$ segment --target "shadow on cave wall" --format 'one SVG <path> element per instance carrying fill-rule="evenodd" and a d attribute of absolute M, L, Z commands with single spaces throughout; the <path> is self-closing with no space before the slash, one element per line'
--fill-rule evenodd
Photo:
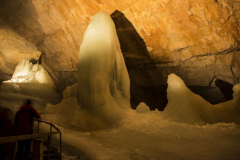
<path fill-rule="evenodd" d="M 168 102 L 167 97 L 167 82 L 163 85 L 159 83 L 161 80 L 161 75 L 151 57 L 147 49 L 146 45 L 144 41 L 140 36 L 130 21 L 126 18 L 122 12 L 115 10 L 111 15 L 111 17 L 114 21 L 121 48 L 129 74 L 130 80 L 131 107 L 134 109 L 138 106 L 140 102 L 144 102 L 149 106 L 151 110 L 155 110 L 156 108 L 161 111 L 164 109 Z M 216 87 L 204 86 L 188 86 L 191 91 L 199 95 L 212 104 L 216 104 L 228 100 L 232 99 L 232 88 L 233 86 L 221 80 L 216 80 Z"/>
<path fill-rule="evenodd" d="M 111 17 L 114 21 L 121 48 L 129 74 L 131 86 L 130 88 L 131 100 L 131 107 L 135 109 L 140 102 L 145 102 L 149 106 L 151 110 L 155 109 L 157 105 L 158 110 L 163 110 L 167 103 L 166 90 L 166 86 L 159 86 L 158 83 L 161 79 L 159 72 L 151 58 L 145 43 L 136 30 L 130 21 L 126 18 L 122 12 L 115 10 L 111 15 Z M 147 68 L 145 64 L 149 64 Z"/>

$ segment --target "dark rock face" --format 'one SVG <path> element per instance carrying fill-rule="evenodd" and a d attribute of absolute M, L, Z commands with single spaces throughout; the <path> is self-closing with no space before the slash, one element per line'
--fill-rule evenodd
<path fill-rule="evenodd" d="M 233 92 L 232 88 L 233 90 L 233 85 L 224 81 L 217 79 L 215 82 L 216 85 L 220 90 L 224 96 L 225 99 L 227 100 L 231 100 L 233 97 Z"/>
<path fill-rule="evenodd" d="M 149 95 L 149 90 L 145 89 L 148 86 L 152 86 L 155 84 L 159 84 L 160 79 L 160 75 L 151 58 L 148 52 L 145 44 L 143 40 L 139 35 L 130 21 L 121 12 L 116 10 L 111 16 L 115 24 L 117 33 L 119 40 L 121 48 L 129 74 L 130 80 L 130 91 L 132 108 L 136 108 L 140 102 L 147 102 L 148 97 L 147 99 L 146 95 Z M 153 66 L 150 68 L 144 66 L 150 64 Z M 153 104 L 150 102 L 146 104 Z"/>

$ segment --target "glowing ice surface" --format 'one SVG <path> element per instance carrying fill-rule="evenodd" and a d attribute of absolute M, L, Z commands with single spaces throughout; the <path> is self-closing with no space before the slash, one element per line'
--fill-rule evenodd
<path fill-rule="evenodd" d="M 111 105 L 111 108 L 122 106 L 116 103 L 114 96 L 121 96 L 128 101 L 130 100 L 130 86 L 129 77 L 121 51 L 120 46 L 116 32 L 115 26 L 111 18 L 106 12 L 100 11 L 99 13 L 93 16 L 91 21 L 84 35 L 83 41 L 80 48 L 79 58 L 78 65 L 78 85 L 79 89 L 78 94 L 78 98 L 81 108 L 88 109 L 92 112 L 97 108 L 105 109 L 102 107 Z"/>
<path fill-rule="evenodd" d="M 126 108 L 130 109 L 130 86 L 129 77 L 121 51 L 120 46 L 113 21 L 107 13 L 101 11 L 93 17 L 84 35 L 83 41 L 80 48 L 78 67 L 78 97 L 72 100 L 63 99 L 62 104 L 70 103 L 71 108 L 48 106 L 47 109 L 53 113 L 59 113 L 64 115 L 65 117 L 72 118 L 71 124 L 81 127 L 85 126 L 88 128 L 97 128 L 108 127 L 119 123 L 123 116 L 123 109 Z M 74 103 L 78 100 L 79 103 Z"/>
<path fill-rule="evenodd" d="M 33 63 L 26 59 L 23 59 L 16 67 L 13 75 L 11 80 L 5 82 L 27 83 L 37 83 L 46 84 L 53 88 L 55 88 L 55 87 L 48 73 L 41 64 L 31 64 Z"/>
<path fill-rule="evenodd" d="M 1 91 L 0 94 L 2 99 L 1 104 L 5 107 L 10 107 L 14 110 L 17 110 L 19 106 L 23 103 L 23 99 L 28 98 L 32 100 L 34 104 L 37 109 L 42 110 L 45 108 L 47 102 L 48 103 L 55 104 L 59 103 L 62 97 L 60 93 L 56 90 L 56 88 L 49 75 L 42 65 L 38 64 L 32 64 L 29 60 L 23 59 L 17 66 L 15 70 L 11 80 L 5 81 L 3 83 L 1 87 Z"/>

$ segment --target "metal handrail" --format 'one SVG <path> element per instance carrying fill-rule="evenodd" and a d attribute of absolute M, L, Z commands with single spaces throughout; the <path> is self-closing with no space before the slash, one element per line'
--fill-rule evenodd
<path fill-rule="evenodd" d="M 40 123 L 39 122 L 47 124 L 51 125 L 50 126 L 50 133 L 55 133 L 53 132 L 52 131 L 52 127 L 56 130 L 58 131 L 56 132 L 60 134 L 60 138 L 59 136 L 60 139 L 59 142 L 60 148 L 60 152 L 59 150 L 60 154 L 60 160 L 61 160 L 62 146 L 61 148 L 62 144 L 61 145 L 62 140 L 61 131 L 54 125 L 52 123 L 40 120 L 41 119 L 35 119 L 34 117 L 34 120 L 38 122 L 38 128 L 37 133 L 39 133 L 39 125 Z M 49 145 L 51 144 L 51 136 L 53 134 L 48 135 L 48 158 L 49 160 L 50 150 L 49 151 L 50 147 Z"/>
<path fill-rule="evenodd" d="M 54 130 L 55 129 L 59 132 L 61 132 L 55 125 L 49 122 L 43 121 L 39 119 L 34 119 L 36 118 L 32 119 L 39 122 L 38 123 L 40 122 L 51 125 L 53 128 L 54 126 Z M 38 129 L 39 129 L 39 128 L 38 127 Z"/>
<path fill-rule="evenodd" d="M 53 132 L 49 133 L 45 133 L 33 134 L 24 135 L 16 136 L 0 137 L 0 144 L 14 142 L 25 140 L 29 139 L 33 139 L 37 138 L 44 137 L 51 135 L 57 134 L 60 132 Z"/>
<path fill-rule="evenodd" d="M 61 142 L 62 138 L 61 132 L 56 126 L 51 123 L 37 119 L 33 119 L 38 122 L 38 130 L 36 134 L 31 134 L 15 136 L 1 137 L 0 138 L 0 144 L 5 143 L 14 142 L 30 139 L 34 139 L 42 137 L 48 137 L 48 159 L 50 160 L 50 150 L 51 140 L 51 136 L 55 134 L 60 134 L 60 138 L 59 142 L 60 148 L 59 155 L 60 153 L 60 160 L 61 160 L 62 147 L 60 146 L 62 146 Z M 50 132 L 46 133 L 39 133 L 39 126 L 40 122 L 43 123 L 50 125 Z M 52 132 L 52 127 L 56 130 L 57 130 L 56 132 Z"/>

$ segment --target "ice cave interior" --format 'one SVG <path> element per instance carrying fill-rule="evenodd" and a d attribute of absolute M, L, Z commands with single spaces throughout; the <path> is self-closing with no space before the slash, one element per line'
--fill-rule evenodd
<path fill-rule="evenodd" d="M 63 155 L 65 159 L 128 160 L 174 160 L 178 159 L 187 160 L 236 160 L 240 158 L 240 84 L 234 84 L 232 97 L 227 101 L 215 104 L 211 103 L 197 94 L 193 93 L 185 84 L 183 80 L 176 74 L 172 73 L 168 74 L 166 90 L 167 103 L 163 111 L 157 109 L 153 109 L 143 102 L 139 103 L 134 110 L 131 108 L 130 79 L 123 55 L 114 23 L 109 14 L 101 10 L 93 16 L 84 34 L 82 43 L 79 50 L 78 63 L 77 83 L 69 86 L 61 93 L 54 83 L 46 68 L 41 64 L 33 62 L 27 59 L 22 59 L 17 66 L 10 80 L 2 81 L 0 94 L 2 106 L 10 108 L 15 112 L 19 109 L 23 99 L 29 98 L 33 101 L 34 107 L 42 114 L 42 119 L 50 122 L 56 125 L 61 129 L 63 137 Z M 43 125 L 42 130 L 45 129 Z"/>

